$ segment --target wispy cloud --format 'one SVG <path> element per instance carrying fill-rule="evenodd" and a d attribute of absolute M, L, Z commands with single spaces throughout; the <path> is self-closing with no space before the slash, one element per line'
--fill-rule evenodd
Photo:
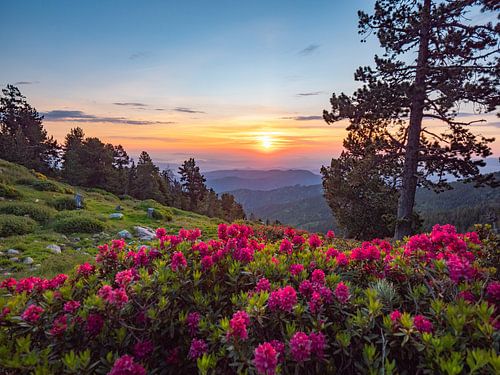
<path fill-rule="evenodd" d="M 40 82 L 38 81 L 17 81 L 19 82 L 14 82 L 14 85 L 28 85 L 37 84 Z"/>
<path fill-rule="evenodd" d="M 203 111 L 201 111 L 186 107 L 178 107 L 174 108 L 174 111 L 185 113 L 195 114 L 196 113 L 206 113 Z"/>
<path fill-rule="evenodd" d="M 299 93 L 296 95 L 299 97 L 303 97 L 314 96 L 319 95 L 323 93 L 322 91 L 317 91 L 313 92 L 309 92 Z"/>
<path fill-rule="evenodd" d="M 298 52 L 298 54 L 303 56 L 312 54 L 313 53 L 319 49 L 320 45 L 318 44 L 311 44 L 306 47 Z"/>
<path fill-rule="evenodd" d="M 138 51 L 140 52 L 133 53 L 129 55 L 129 59 L 132 60 L 136 60 L 142 58 L 144 58 L 148 56 L 148 52 L 142 51 Z"/>
<path fill-rule="evenodd" d="M 122 117 L 116 117 L 98 116 L 90 114 L 77 110 L 54 110 L 43 113 L 45 119 L 49 121 L 66 122 L 93 123 L 106 123 L 130 125 L 153 125 L 172 124 L 175 122 L 167 121 L 134 120 L 133 120 Z"/>
<path fill-rule="evenodd" d="M 304 115 L 300 116 L 286 117 L 282 117 L 282 119 L 285 119 L 299 121 L 307 121 L 322 120 L 323 118 L 323 116 L 313 115 L 308 115 L 310 116 Z"/>
<path fill-rule="evenodd" d="M 121 106 L 141 107 L 147 107 L 148 105 L 143 103 L 137 102 L 115 102 L 114 105 Z"/>

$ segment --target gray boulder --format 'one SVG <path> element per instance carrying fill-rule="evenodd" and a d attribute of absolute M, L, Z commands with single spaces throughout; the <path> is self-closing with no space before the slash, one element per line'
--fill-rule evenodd
<path fill-rule="evenodd" d="M 8 255 L 11 256 L 15 255 L 19 255 L 21 253 L 17 250 L 13 249 L 8 249 L 7 252 Z"/>
<path fill-rule="evenodd" d="M 122 219 L 124 215 L 121 213 L 111 213 L 109 216 L 110 219 Z"/>
<path fill-rule="evenodd" d="M 131 239 L 133 238 L 132 234 L 129 231 L 125 230 L 121 230 L 123 231 L 119 231 L 118 234 L 119 238 L 127 239 Z"/>
<path fill-rule="evenodd" d="M 52 253 L 57 254 L 61 254 L 62 251 L 60 246 L 53 244 L 51 244 L 47 246 L 46 249 L 50 250 Z"/>
<path fill-rule="evenodd" d="M 139 226 L 135 226 L 134 228 L 135 234 L 140 240 L 146 241 L 150 241 L 155 239 L 156 237 L 156 233 L 152 229 L 144 227 Z"/>
<path fill-rule="evenodd" d="M 34 262 L 33 258 L 29 257 L 26 257 L 23 261 L 24 264 L 26 264 L 30 265 L 34 263 Z"/>

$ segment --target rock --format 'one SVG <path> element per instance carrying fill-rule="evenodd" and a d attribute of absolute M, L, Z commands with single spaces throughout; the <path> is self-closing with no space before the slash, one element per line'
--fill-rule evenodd
<path fill-rule="evenodd" d="M 122 219 L 124 215 L 121 213 L 113 213 L 109 215 L 109 218 L 112 219 Z"/>
<path fill-rule="evenodd" d="M 138 226 L 134 226 L 135 234 L 140 240 L 146 241 L 150 241 L 155 239 L 156 238 L 156 234 L 152 229 L 144 227 Z"/>
<path fill-rule="evenodd" d="M 123 231 L 119 231 L 118 234 L 119 238 L 127 239 L 131 239 L 133 238 L 132 234 L 129 231 L 125 230 L 121 230 Z"/>
<path fill-rule="evenodd" d="M 57 245 L 53 244 L 51 244 L 47 246 L 46 249 L 50 250 L 52 253 L 57 254 L 61 254 L 61 247 Z"/>
<path fill-rule="evenodd" d="M 154 214 L 154 210 L 156 209 L 152 208 L 147 208 L 147 214 L 148 218 L 153 218 Z"/>
<path fill-rule="evenodd" d="M 33 265 L 33 268 L 40 268 L 41 266 L 41 264 L 37 264 Z"/>
<path fill-rule="evenodd" d="M 61 235 L 61 238 L 66 241 L 68 240 L 68 237 L 65 235 Z"/>
<path fill-rule="evenodd" d="M 0 251 L 0 256 L 4 256 L 5 254 L 4 253 Z"/>
<path fill-rule="evenodd" d="M 19 262 L 19 258 L 17 257 L 12 257 L 11 259 L 10 257 L 10 261 L 15 262 Z"/>
<path fill-rule="evenodd" d="M 30 265 L 34 263 L 34 262 L 33 258 L 29 257 L 26 257 L 23 261 L 24 264 L 26 264 Z"/>
<path fill-rule="evenodd" d="M 71 241 L 76 242 L 80 242 L 80 238 L 79 237 L 75 237 L 71 239 L 73 240 Z"/>
<path fill-rule="evenodd" d="M 21 253 L 17 250 L 13 249 L 8 249 L 7 252 L 8 255 L 18 255 Z"/>
<path fill-rule="evenodd" d="M 124 209 L 120 206 L 122 205 L 118 205 L 115 207 L 115 211 L 121 211 Z"/>

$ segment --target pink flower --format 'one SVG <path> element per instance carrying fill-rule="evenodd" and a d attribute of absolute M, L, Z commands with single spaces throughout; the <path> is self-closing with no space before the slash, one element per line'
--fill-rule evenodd
<path fill-rule="evenodd" d="M 293 248 L 293 246 L 291 242 L 286 238 L 282 240 L 279 250 L 280 250 L 280 253 L 285 253 L 289 255 L 292 254 Z"/>
<path fill-rule="evenodd" d="M 150 355 L 153 351 L 154 347 L 153 342 L 149 340 L 144 340 L 146 341 L 140 341 L 135 344 L 133 349 L 134 353 L 135 356 L 140 359 L 144 359 L 150 356 Z"/>
<path fill-rule="evenodd" d="M 312 234 L 309 238 L 308 242 L 310 247 L 314 249 L 315 248 L 319 247 L 322 245 L 322 241 L 321 240 L 317 234 Z"/>
<path fill-rule="evenodd" d="M 214 263 L 212 257 L 213 256 L 207 255 L 201 259 L 201 264 L 204 271 L 210 270 Z"/>
<path fill-rule="evenodd" d="M 206 342 L 204 340 L 200 339 L 193 339 L 190 348 L 188 356 L 189 359 L 195 359 L 201 357 L 202 355 L 208 351 L 208 346 Z"/>
<path fill-rule="evenodd" d="M 268 279 L 266 278 L 261 278 L 257 283 L 255 289 L 256 292 L 265 291 L 270 291 L 270 283 Z"/>
<path fill-rule="evenodd" d="M 8 278 L 4 280 L 3 280 L 0 285 L 0 288 L 5 289 L 7 289 L 11 291 L 15 289 L 17 282 L 14 278 Z"/>
<path fill-rule="evenodd" d="M 54 336 L 58 336 L 63 335 L 67 328 L 67 317 L 66 315 L 62 315 L 60 316 L 54 320 L 53 326 L 50 331 L 50 334 Z"/>
<path fill-rule="evenodd" d="M 314 290 L 312 283 L 308 280 L 304 280 L 299 286 L 299 292 L 305 296 L 306 298 L 310 298 Z"/>
<path fill-rule="evenodd" d="M 95 269 L 96 268 L 92 265 L 88 263 L 84 263 L 84 264 L 79 265 L 77 269 L 77 274 L 80 276 L 87 277 L 94 273 Z"/>
<path fill-rule="evenodd" d="M 271 343 L 266 342 L 259 345 L 254 351 L 254 357 L 253 362 L 257 370 L 258 374 L 265 375 L 274 375 L 278 361 L 278 354 L 276 350 Z"/>
<path fill-rule="evenodd" d="M 172 258 L 171 267 L 173 271 L 177 271 L 179 268 L 183 268 L 187 267 L 187 262 L 185 258 L 183 253 L 179 251 L 175 252 L 174 251 Z"/>
<path fill-rule="evenodd" d="M 64 304 L 63 310 L 68 313 L 74 313 L 80 306 L 81 305 L 80 302 L 76 301 L 69 301 Z"/>
<path fill-rule="evenodd" d="M 218 229 L 218 238 L 221 240 L 226 240 L 227 238 L 227 225 L 222 223 L 223 224 L 219 224 Z"/>
<path fill-rule="evenodd" d="M 500 282 L 496 281 L 494 281 L 489 283 L 486 290 L 488 296 L 488 300 L 492 302 L 496 303 L 500 302 Z"/>
<path fill-rule="evenodd" d="M 292 238 L 292 244 L 293 242 L 294 246 L 299 246 L 304 244 L 305 243 L 305 239 L 302 236 L 296 235 Z"/>
<path fill-rule="evenodd" d="M 299 362 L 303 362 L 310 359 L 311 354 L 312 344 L 310 339 L 306 333 L 302 332 L 296 332 L 290 340 L 291 354 L 294 361 Z"/>
<path fill-rule="evenodd" d="M 192 337 L 196 336 L 198 329 L 199 323 L 201 316 L 198 312 L 193 312 L 188 314 L 186 321 L 190 334 Z"/>
<path fill-rule="evenodd" d="M 167 232 L 165 229 L 166 228 L 158 228 L 156 231 L 156 237 L 159 239 L 165 236 L 166 236 Z"/>
<path fill-rule="evenodd" d="M 268 302 L 268 307 L 273 311 L 280 309 L 284 311 L 291 312 L 293 308 L 297 301 L 297 297 L 296 292 L 294 288 L 290 286 L 287 286 L 272 292 L 269 297 Z"/>
<path fill-rule="evenodd" d="M 111 370 L 107 375 L 146 375 L 146 370 L 139 364 L 135 363 L 133 357 L 125 355 L 116 360 Z"/>
<path fill-rule="evenodd" d="M 285 344 L 282 342 L 278 340 L 273 340 L 269 343 L 273 346 L 277 353 L 279 363 L 284 361 L 285 353 Z"/>
<path fill-rule="evenodd" d="M 322 285 L 324 285 L 325 281 L 325 275 L 324 271 L 320 269 L 317 269 L 312 272 L 311 279 L 312 282 L 315 283 Z"/>
<path fill-rule="evenodd" d="M 324 352 L 326 345 L 326 338 L 324 334 L 320 332 L 316 333 L 312 332 L 314 333 L 310 333 L 309 338 L 311 342 L 311 352 L 315 354 L 316 357 L 321 358 L 324 356 Z"/>
<path fill-rule="evenodd" d="M 431 322 L 423 316 L 421 315 L 416 315 L 414 319 L 414 325 L 416 329 L 420 332 L 431 333 L 433 329 L 433 326 Z"/>
<path fill-rule="evenodd" d="M 343 282 L 339 282 L 334 292 L 334 293 L 336 297 L 341 303 L 345 304 L 348 300 L 350 298 L 350 294 L 349 289 Z"/>
<path fill-rule="evenodd" d="M 393 323 L 394 323 L 398 322 L 402 315 L 398 310 L 394 310 L 390 315 L 390 318 Z"/>
<path fill-rule="evenodd" d="M 86 331 L 91 335 L 96 335 L 100 333 L 104 324 L 104 320 L 101 315 L 97 314 L 91 314 L 87 317 L 86 326 Z"/>
<path fill-rule="evenodd" d="M 44 311 L 45 310 L 41 307 L 36 305 L 30 305 L 23 313 L 21 316 L 23 320 L 28 321 L 26 322 L 34 323 L 39 320 L 40 316 Z"/>
<path fill-rule="evenodd" d="M 310 300 L 308 304 L 309 306 L 310 311 L 314 314 L 318 312 L 321 308 L 323 304 L 323 302 L 320 293 L 316 292 L 313 292 Z"/>
<path fill-rule="evenodd" d="M 130 283 L 138 278 L 137 270 L 133 269 L 128 269 L 117 273 L 115 277 L 115 282 L 123 288 L 126 288 Z"/>
<path fill-rule="evenodd" d="M 292 264 L 290 267 L 290 274 L 294 276 L 296 276 L 300 274 L 304 269 L 304 266 L 301 264 Z"/>
<path fill-rule="evenodd" d="M 344 266 L 348 265 L 349 261 L 348 257 L 343 253 L 339 253 L 335 258 L 338 265 L 340 266 Z"/>
<path fill-rule="evenodd" d="M 333 240 L 335 238 L 335 234 L 334 231 L 331 230 L 327 231 L 326 236 L 326 238 L 329 240 Z"/>
<path fill-rule="evenodd" d="M 233 338 L 242 340 L 246 340 L 248 337 L 247 326 L 250 322 L 250 319 L 248 315 L 245 311 L 239 311 L 235 313 L 230 321 L 230 326 L 229 330 L 227 334 L 228 339 Z"/>
<path fill-rule="evenodd" d="M 459 293 L 457 297 L 462 299 L 470 303 L 474 303 L 476 302 L 476 298 L 472 292 L 468 291 L 463 291 Z"/>

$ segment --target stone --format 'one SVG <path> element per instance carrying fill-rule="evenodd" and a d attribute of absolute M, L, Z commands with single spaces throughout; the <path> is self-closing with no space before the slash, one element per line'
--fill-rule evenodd
<path fill-rule="evenodd" d="M 147 214 L 148 218 L 153 218 L 154 212 L 154 208 L 147 208 Z"/>
<path fill-rule="evenodd" d="M 11 259 L 10 257 L 10 261 L 15 262 L 19 262 L 19 258 L 17 257 L 12 257 Z"/>
<path fill-rule="evenodd" d="M 5 254 L 4 253 L 0 251 L 0 256 L 4 256 Z"/>
<path fill-rule="evenodd" d="M 155 239 L 156 238 L 156 234 L 152 229 L 144 227 L 138 226 L 134 226 L 135 235 L 141 240 L 146 241 L 150 241 Z"/>
<path fill-rule="evenodd" d="M 121 211 L 124 209 L 120 206 L 122 205 L 118 205 L 115 207 L 115 211 Z"/>
<path fill-rule="evenodd" d="M 33 258 L 29 257 L 26 257 L 23 261 L 24 264 L 26 264 L 30 265 L 34 263 L 34 262 Z"/>
<path fill-rule="evenodd" d="M 61 254 L 62 251 L 60 246 L 53 244 L 51 244 L 47 246 L 46 249 L 50 250 L 52 253 L 57 254 Z"/>
<path fill-rule="evenodd" d="M 119 231 L 118 234 L 119 238 L 127 239 L 131 239 L 133 238 L 132 234 L 129 231 L 125 230 L 121 230 L 123 231 Z"/>
<path fill-rule="evenodd" d="M 13 249 L 8 249 L 7 252 L 8 255 L 18 255 L 21 253 L 17 250 Z"/>
<path fill-rule="evenodd" d="M 122 219 L 124 215 L 121 213 L 111 213 L 109 216 L 110 219 Z"/>

